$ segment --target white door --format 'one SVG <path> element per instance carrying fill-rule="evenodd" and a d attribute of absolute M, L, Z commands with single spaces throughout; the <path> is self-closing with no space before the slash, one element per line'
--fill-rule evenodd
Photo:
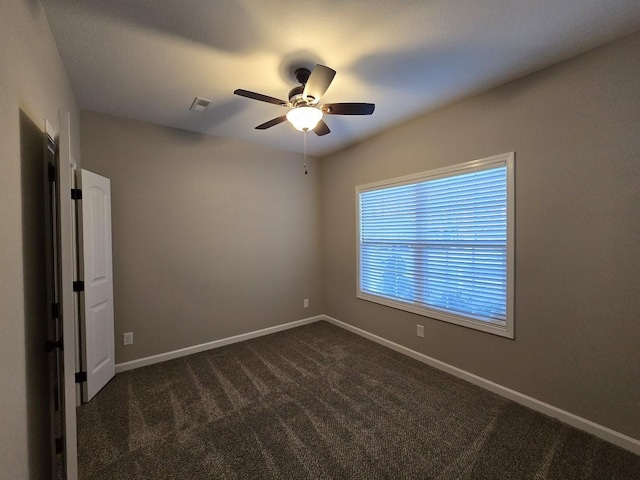
<path fill-rule="evenodd" d="M 82 219 L 84 271 L 84 315 L 81 329 L 83 344 L 83 365 L 86 370 L 87 378 L 83 385 L 83 401 L 88 402 L 115 374 L 114 316 L 113 295 L 111 225 L 111 203 L 110 180 L 83 169 L 81 173 L 82 197 Z"/>

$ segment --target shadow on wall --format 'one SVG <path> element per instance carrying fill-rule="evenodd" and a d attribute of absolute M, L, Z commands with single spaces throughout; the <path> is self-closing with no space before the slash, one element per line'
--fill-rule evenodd
<path fill-rule="evenodd" d="M 21 109 L 20 115 L 21 180 L 22 202 L 22 217 L 25 330 L 27 416 L 29 475 L 30 480 L 51 478 L 49 383 L 48 356 L 43 347 L 48 335 L 49 312 L 47 306 L 46 243 L 45 220 L 45 161 L 43 153 L 43 132 Z"/>

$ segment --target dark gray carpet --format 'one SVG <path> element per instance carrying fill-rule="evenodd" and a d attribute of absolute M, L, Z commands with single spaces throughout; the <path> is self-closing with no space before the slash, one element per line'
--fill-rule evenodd
<path fill-rule="evenodd" d="M 622 479 L 640 479 L 640 457 L 325 322 L 317 323 L 117 375 L 94 400 L 78 409 L 80 478 L 84 480 L 147 479 Z"/>

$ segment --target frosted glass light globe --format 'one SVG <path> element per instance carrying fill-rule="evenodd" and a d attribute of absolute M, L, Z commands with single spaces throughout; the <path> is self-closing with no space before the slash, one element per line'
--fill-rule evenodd
<path fill-rule="evenodd" d="M 286 116 L 288 121 L 297 129 L 301 131 L 312 130 L 322 118 L 323 114 L 321 110 L 317 108 L 306 106 L 302 106 L 300 107 L 294 108 L 289 111 Z"/>

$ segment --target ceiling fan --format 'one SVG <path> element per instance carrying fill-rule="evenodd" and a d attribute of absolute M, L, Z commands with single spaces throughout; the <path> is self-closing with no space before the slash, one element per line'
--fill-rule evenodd
<path fill-rule="evenodd" d="M 248 98 L 290 108 L 287 114 L 275 118 L 255 127 L 259 130 L 265 130 L 288 120 L 296 129 L 303 131 L 313 130 L 319 136 L 329 134 L 330 130 L 326 123 L 322 120 L 323 114 L 338 115 L 370 115 L 374 112 L 375 104 L 367 103 L 335 103 L 319 105 L 319 102 L 329 87 L 336 73 L 333 69 L 323 65 L 317 64 L 312 71 L 306 68 L 299 68 L 295 70 L 295 76 L 300 85 L 295 87 L 289 92 L 288 101 L 241 89 L 234 90 L 234 94 Z"/>

